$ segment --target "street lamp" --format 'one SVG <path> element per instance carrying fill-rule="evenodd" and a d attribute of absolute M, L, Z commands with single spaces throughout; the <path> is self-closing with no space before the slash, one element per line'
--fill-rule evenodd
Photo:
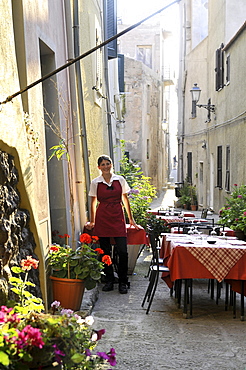
<path fill-rule="evenodd" d="M 209 122 L 211 121 L 211 117 L 210 113 L 212 112 L 215 113 L 215 105 L 212 105 L 211 102 L 211 98 L 208 99 L 208 105 L 198 104 L 197 103 L 199 100 L 201 92 L 201 90 L 197 85 L 197 83 L 196 82 L 190 91 L 192 96 L 192 110 L 191 115 L 192 113 L 192 118 L 195 118 L 196 116 L 196 107 L 208 109 L 207 120 Z"/>

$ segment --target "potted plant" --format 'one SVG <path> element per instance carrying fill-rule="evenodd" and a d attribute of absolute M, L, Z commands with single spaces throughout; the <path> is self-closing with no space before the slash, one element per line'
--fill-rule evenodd
<path fill-rule="evenodd" d="M 100 248 L 93 249 L 92 245 L 98 241 L 98 237 L 83 233 L 80 237 L 80 241 L 81 245 L 74 251 L 69 245 L 65 244 L 62 246 L 56 244 L 50 246 L 50 249 L 48 257 L 48 262 L 52 269 L 51 276 L 53 291 L 53 299 L 61 302 L 63 307 L 75 310 L 79 310 L 84 292 L 84 287 L 88 290 L 93 289 L 103 274 L 104 264 L 110 265 L 112 262 L 110 256 L 104 255 L 100 261 L 100 254 L 104 254 L 104 251 Z"/>
<path fill-rule="evenodd" d="M 197 209 L 197 198 L 196 187 L 192 185 L 189 185 L 190 197 L 190 203 L 191 209 L 192 211 L 196 211 Z"/>
<path fill-rule="evenodd" d="M 148 214 L 147 221 L 147 231 L 150 233 L 152 233 L 156 236 L 154 237 L 158 237 L 162 234 L 160 233 L 166 233 L 170 231 L 170 230 L 163 220 L 162 219 L 157 217 L 156 215 Z"/>
<path fill-rule="evenodd" d="M 234 184 L 233 190 L 230 196 L 226 197 L 226 204 L 220 209 L 219 214 L 220 217 L 218 223 L 222 224 L 230 228 L 235 231 L 238 237 L 245 239 L 246 231 L 246 185 L 239 186 L 236 184 Z"/>
<path fill-rule="evenodd" d="M 181 205 L 182 205 L 184 209 L 189 209 L 191 204 L 190 189 L 189 187 L 190 185 L 187 179 L 186 179 L 183 184 L 183 185 L 180 189 L 180 197 L 179 201 Z"/>
<path fill-rule="evenodd" d="M 113 348 L 108 352 L 98 352 L 94 355 L 92 351 L 96 346 L 98 341 L 106 331 L 103 329 L 97 331 L 90 328 L 93 323 L 93 317 L 87 317 L 84 318 L 76 314 L 71 310 L 62 309 L 60 302 L 52 302 L 52 313 L 44 313 L 44 307 L 41 299 L 34 296 L 28 291 L 28 287 L 36 285 L 28 281 L 28 271 L 32 268 L 36 269 L 38 265 L 38 261 L 29 256 L 26 259 L 21 261 L 21 267 L 13 267 L 12 270 L 16 276 L 10 278 L 11 290 L 15 295 L 16 300 L 8 301 L 7 305 L 0 307 L 0 369 L 16 370 L 41 369 L 62 369 L 66 370 L 71 369 L 75 370 L 86 369 L 104 369 L 105 365 L 110 366 L 115 366 L 116 362 L 115 352 Z"/>

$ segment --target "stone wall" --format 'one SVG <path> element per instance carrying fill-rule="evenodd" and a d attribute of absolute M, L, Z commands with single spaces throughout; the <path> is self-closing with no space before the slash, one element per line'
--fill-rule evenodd
<path fill-rule="evenodd" d="M 34 252 L 36 245 L 33 235 L 29 227 L 30 215 L 27 209 L 20 209 L 20 198 L 21 196 L 17 189 L 18 181 L 18 172 L 14 163 L 14 157 L 4 151 L 0 151 L 0 281 L 0 304 L 4 304 L 8 295 L 8 279 L 12 276 L 11 267 L 15 265 L 19 265 L 20 260 L 29 256 L 38 259 Z M 41 293 L 38 270 L 31 269 L 29 273 L 29 280 L 35 284 L 35 287 L 32 287 L 32 293 L 36 296 L 41 297 Z"/>

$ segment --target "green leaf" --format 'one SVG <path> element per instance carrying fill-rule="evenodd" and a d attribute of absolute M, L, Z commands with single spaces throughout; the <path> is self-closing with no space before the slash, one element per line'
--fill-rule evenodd
<path fill-rule="evenodd" d="M 10 269 L 13 271 L 13 272 L 18 274 L 23 272 L 23 271 L 20 267 L 14 266 Z"/>
<path fill-rule="evenodd" d="M 21 292 L 21 290 L 16 288 L 11 288 L 11 289 L 15 294 L 19 295 Z"/>
<path fill-rule="evenodd" d="M 9 357 L 5 352 L 1 351 L 0 352 L 0 363 L 5 366 L 9 366 L 10 362 Z"/>
<path fill-rule="evenodd" d="M 75 353 L 71 358 L 71 359 L 74 363 L 78 364 L 84 360 L 85 358 L 85 356 L 79 353 Z"/>

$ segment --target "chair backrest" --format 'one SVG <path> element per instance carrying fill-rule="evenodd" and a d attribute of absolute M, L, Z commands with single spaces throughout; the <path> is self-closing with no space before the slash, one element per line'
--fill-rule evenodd
<path fill-rule="evenodd" d="M 149 236 L 151 249 L 152 251 L 152 257 L 153 263 L 159 266 L 159 262 L 158 264 L 159 258 L 159 251 L 157 247 L 158 247 L 159 240 L 159 236 L 157 236 L 153 233 L 150 233 Z"/>

